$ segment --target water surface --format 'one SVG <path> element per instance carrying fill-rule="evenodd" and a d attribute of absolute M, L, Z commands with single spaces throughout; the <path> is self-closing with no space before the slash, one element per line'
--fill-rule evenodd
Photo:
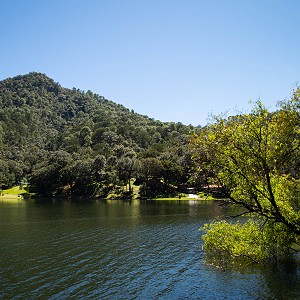
<path fill-rule="evenodd" d="M 296 261 L 263 268 L 256 268 L 243 272 L 219 269 L 206 264 L 202 246 L 200 227 L 217 216 L 227 213 L 215 202 L 209 201 L 200 203 L 180 201 L 176 202 L 102 201 L 87 203 L 51 202 L 52 203 L 21 202 L 15 203 L 0 203 L 0 299 L 300 299 L 300 274 L 299 265 Z"/>

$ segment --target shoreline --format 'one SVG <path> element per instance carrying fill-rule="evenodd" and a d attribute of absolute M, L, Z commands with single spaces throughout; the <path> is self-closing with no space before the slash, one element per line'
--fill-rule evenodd
<path fill-rule="evenodd" d="M 16 202 L 18 200 L 24 200 L 24 196 L 27 192 L 24 188 L 20 188 L 20 186 L 15 186 L 9 189 L 2 190 L 0 193 L 0 201 L 12 201 Z"/>
<path fill-rule="evenodd" d="M 25 199 L 24 198 L 23 196 L 19 194 L 20 195 L 8 194 L 3 194 L 3 192 L 0 196 L 0 202 L 20 202 Z"/>
<path fill-rule="evenodd" d="M 190 194 L 183 194 L 180 198 L 179 196 L 171 197 L 166 197 L 150 198 L 146 199 L 137 197 L 137 198 L 128 199 L 122 198 L 101 198 L 103 200 L 137 200 L 170 201 L 191 201 L 195 202 L 200 201 L 207 201 L 218 200 L 220 199 L 216 199 L 209 195 L 203 194 L 194 194 L 188 193 Z M 23 196 L 27 194 L 26 190 L 22 189 L 22 190 L 17 187 L 10 188 L 12 189 L 2 191 L 0 194 L 0 202 L 17 202 L 22 200 L 26 200 L 24 199 L 28 198 Z M 101 199 L 99 198 L 95 198 L 91 197 L 93 198 L 89 198 L 89 200 L 93 199 L 97 200 Z M 68 200 L 68 198 L 64 199 L 57 197 L 61 200 Z M 83 200 L 80 196 L 79 199 Z M 39 200 L 39 197 L 35 198 Z"/>

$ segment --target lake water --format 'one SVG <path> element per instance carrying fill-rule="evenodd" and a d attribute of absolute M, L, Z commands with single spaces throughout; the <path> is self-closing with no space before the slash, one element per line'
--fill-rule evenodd
<path fill-rule="evenodd" d="M 298 261 L 260 268 L 255 268 L 242 272 L 219 269 L 205 263 L 205 256 L 202 249 L 200 226 L 216 217 L 227 213 L 215 202 L 209 201 L 200 203 L 179 201 L 172 202 L 108 201 L 98 201 L 90 203 L 50 202 L 46 203 L 21 201 L 17 203 L 0 203 L 0 299 L 300 299 L 300 266 Z"/>

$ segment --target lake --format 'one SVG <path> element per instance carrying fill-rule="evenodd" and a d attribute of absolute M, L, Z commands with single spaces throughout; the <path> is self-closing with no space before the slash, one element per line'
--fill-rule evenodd
<path fill-rule="evenodd" d="M 300 299 L 300 263 L 296 260 L 264 267 L 257 267 L 242 271 L 220 269 L 206 263 L 202 247 L 200 227 L 205 223 L 220 215 L 224 216 L 229 213 L 216 202 L 212 201 L 116 201 L 96 201 L 87 203 L 22 201 L 14 203 L 0 202 L 0 299 Z"/>

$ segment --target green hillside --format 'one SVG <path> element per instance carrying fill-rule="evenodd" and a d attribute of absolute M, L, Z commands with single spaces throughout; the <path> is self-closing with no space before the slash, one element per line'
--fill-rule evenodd
<path fill-rule="evenodd" d="M 90 91 L 85 92 L 76 88 L 66 89 L 42 73 L 30 73 L 26 75 L 7 79 L 0 82 L 0 183 L 4 189 L 28 180 L 31 191 L 44 196 L 57 196 L 68 197 L 77 195 L 107 197 L 108 193 L 130 197 L 132 189 L 132 181 L 140 186 L 140 196 L 148 197 L 175 194 L 178 187 L 187 183 L 190 175 L 191 163 L 187 149 L 188 134 L 198 129 L 178 123 L 161 122 L 139 114 Z"/>

